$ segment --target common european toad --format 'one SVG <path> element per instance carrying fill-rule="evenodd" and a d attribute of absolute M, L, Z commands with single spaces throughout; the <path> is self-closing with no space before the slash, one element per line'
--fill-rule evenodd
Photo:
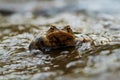
<path fill-rule="evenodd" d="M 35 40 L 30 43 L 29 48 L 30 52 L 33 53 L 38 53 L 50 51 L 52 49 L 56 49 L 70 47 L 76 47 L 76 45 L 81 44 L 80 40 L 79 43 L 75 36 L 72 30 L 69 25 L 66 26 L 62 28 L 58 28 L 55 26 L 51 25 L 50 30 L 49 28 L 45 35 L 41 36 L 40 37 L 35 39 Z"/>

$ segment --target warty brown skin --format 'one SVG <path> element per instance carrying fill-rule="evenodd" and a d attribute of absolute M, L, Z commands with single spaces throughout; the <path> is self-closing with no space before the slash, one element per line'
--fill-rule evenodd
<path fill-rule="evenodd" d="M 55 26 L 51 25 L 50 30 L 49 28 L 45 35 L 35 39 L 35 40 L 30 43 L 29 48 L 29 49 L 31 53 L 36 53 L 34 54 L 38 53 L 42 53 L 48 51 L 52 50 L 50 49 L 55 49 L 67 47 L 73 47 L 71 46 L 75 47 L 77 42 L 77 44 L 82 42 L 79 41 L 79 43 L 77 39 L 76 39 L 74 34 L 71 28 L 69 27 L 71 26 L 65 26 L 65 27 L 60 29 Z"/>

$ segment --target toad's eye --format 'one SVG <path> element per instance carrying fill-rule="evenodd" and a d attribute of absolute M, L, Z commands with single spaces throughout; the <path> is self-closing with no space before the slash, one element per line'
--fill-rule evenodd
<path fill-rule="evenodd" d="M 52 30 L 56 29 L 56 27 L 52 25 L 51 25 L 50 29 Z"/>
<path fill-rule="evenodd" d="M 52 24 L 50 28 L 48 31 L 49 32 L 47 33 L 52 32 L 56 30 L 58 29 L 54 26 Z"/>
<path fill-rule="evenodd" d="M 64 31 L 65 30 L 68 32 L 72 32 L 72 30 L 69 25 L 68 25 L 64 27 Z"/>

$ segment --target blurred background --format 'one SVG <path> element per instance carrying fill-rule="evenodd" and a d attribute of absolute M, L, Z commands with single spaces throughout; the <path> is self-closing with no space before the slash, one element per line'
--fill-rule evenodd
<path fill-rule="evenodd" d="M 4 15 L 7 15 L 15 13 L 29 13 L 27 12 L 34 13 L 36 15 L 40 15 L 47 16 L 54 15 L 65 12 L 71 12 L 69 13 L 79 12 L 96 13 L 104 13 L 115 14 L 119 14 L 120 10 L 119 11 L 120 7 L 120 0 L 0 0 L 0 13 Z"/>

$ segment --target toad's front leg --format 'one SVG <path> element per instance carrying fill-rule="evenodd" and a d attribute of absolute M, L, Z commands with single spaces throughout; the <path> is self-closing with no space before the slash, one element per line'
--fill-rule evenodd
<path fill-rule="evenodd" d="M 35 40 L 30 43 L 29 47 L 30 53 L 34 54 L 38 54 L 43 53 L 42 48 L 44 48 L 44 46 L 43 37 L 39 37 L 41 38 L 36 38 Z"/>

